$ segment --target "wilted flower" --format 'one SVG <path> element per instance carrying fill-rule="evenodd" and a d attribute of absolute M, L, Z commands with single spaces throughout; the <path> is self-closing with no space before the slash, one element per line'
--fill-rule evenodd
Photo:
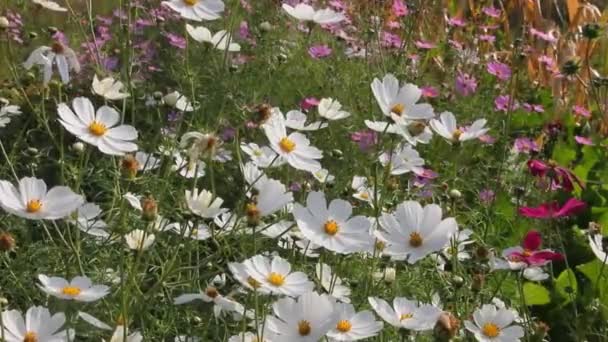
<path fill-rule="evenodd" d="M 65 84 L 69 83 L 70 79 L 69 70 L 72 70 L 77 73 L 80 72 L 80 64 L 74 51 L 59 41 L 55 41 L 51 47 L 46 46 L 42 46 L 34 50 L 23 64 L 26 69 L 30 69 L 35 65 L 40 65 L 43 69 L 43 80 L 46 85 L 49 82 L 52 76 L 53 65 L 56 65 L 62 82 Z"/>
<path fill-rule="evenodd" d="M 562 207 L 557 202 L 545 203 L 537 207 L 523 207 L 519 209 L 519 214 L 523 216 L 531 218 L 548 219 L 566 217 L 578 214 L 579 213 L 586 209 L 586 203 L 575 198 L 570 198 Z"/>

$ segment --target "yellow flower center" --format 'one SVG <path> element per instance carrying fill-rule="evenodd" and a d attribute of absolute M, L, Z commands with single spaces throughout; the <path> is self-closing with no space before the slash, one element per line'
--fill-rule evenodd
<path fill-rule="evenodd" d="M 423 239 L 421 235 L 417 232 L 412 232 L 414 233 L 410 233 L 410 236 L 409 243 L 411 247 L 416 247 L 414 248 L 420 247 L 423 243 Z"/>
<path fill-rule="evenodd" d="M 337 324 L 336 329 L 339 331 L 343 333 L 345 333 L 351 330 L 352 326 L 352 324 L 347 320 L 340 320 Z"/>
<path fill-rule="evenodd" d="M 252 277 L 250 275 L 247 279 L 247 283 L 253 288 L 256 289 L 260 287 L 261 285 L 261 283 Z"/>
<path fill-rule="evenodd" d="M 199 0 L 183 0 L 185 4 L 189 6 L 193 6 L 197 4 Z"/>
<path fill-rule="evenodd" d="M 37 334 L 35 332 L 29 331 L 24 335 L 24 337 L 23 342 L 37 342 L 38 340 Z"/>
<path fill-rule="evenodd" d="M 396 114 L 400 116 L 402 115 L 405 110 L 405 106 L 403 104 L 397 103 L 399 104 L 395 104 L 392 108 L 391 106 L 391 112 Z"/>
<path fill-rule="evenodd" d="M 205 291 L 205 293 L 208 297 L 212 298 L 216 298 L 219 294 L 219 293 L 215 287 L 208 287 Z"/>
<path fill-rule="evenodd" d="M 380 240 L 376 240 L 375 245 L 377 251 L 382 251 L 386 248 L 386 244 L 385 242 Z"/>
<path fill-rule="evenodd" d="M 499 335 L 501 330 L 496 324 L 492 323 L 485 323 L 482 328 L 482 333 L 486 336 L 490 338 L 494 338 L 498 336 Z"/>
<path fill-rule="evenodd" d="M 414 121 L 408 125 L 408 130 L 411 135 L 414 136 L 421 135 L 419 134 L 423 133 L 426 127 L 425 123 L 421 121 Z"/>
<path fill-rule="evenodd" d="M 35 199 L 28 201 L 26 205 L 26 211 L 29 213 L 35 213 L 40 211 L 42 207 L 42 202 L 38 199 Z"/>
<path fill-rule="evenodd" d="M 460 137 L 463 133 L 463 131 L 459 129 L 456 129 L 452 134 L 453 139 L 454 141 L 458 141 L 460 138 Z"/>
<path fill-rule="evenodd" d="M 533 253 L 534 252 L 528 249 L 524 249 L 524 251 L 522 253 L 523 256 L 528 257 L 532 256 Z"/>
<path fill-rule="evenodd" d="M 271 272 L 267 279 L 269 283 L 273 285 L 274 286 L 278 287 L 283 285 L 285 281 L 285 277 L 282 275 L 275 272 Z"/>
<path fill-rule="evenodd" d="M 312 329 L 311 328 L 310 322 L 309 322 L 305 320 L 302 320 L 298 322 L 298 332 L 301 336 L 305 336 L 309 335 Z"/>
<path fill-rule="evenodd" d="M 283 152 L 288 153 L 292 152 L 296 147 L 296 143 L 287 137 L 285 137 L 281 139 L 279 143 L 279 146 Z"/>
<path fill-rule="evenodd" d="M 413 316 L 413 314 L 411 313 L 404 313 L 406 314 L 401 314 L 400 317 L 400 321 L 407 320 L 407 319 L 411 319 Z"/>
<path fill-rule="evenodd" d="M 67 286 L 62 289 L 62 293 L 65 295 L 73 297 L 77 296 L 81 293 L 81 289 L 79 287 L 71 286 Z"/>
<path fill-rule="evenodd" d="M 362 192 L 358 195 L 363 199 L 365 200 L 369 199 L 369 194 L 366 192 Z"/>
<path fill-rule="evenodd" d="M 89 126 L 89 132 L 94 135 L 97 136 L 103 136 L 108 130 L 106 126 L 104 124 L 97 121 L 93 121 Z"/>
<path fill-rule="evenodd" d="M 336 221 L 332 220 L 328 220 L 324 225 L 324 230 L 327 234 L 332 236 L 336 235 L 339 230 L 339 227 Z"/>

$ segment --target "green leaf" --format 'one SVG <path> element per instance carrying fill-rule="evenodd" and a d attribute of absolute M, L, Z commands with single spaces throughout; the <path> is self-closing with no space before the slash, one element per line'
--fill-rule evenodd
<path fill-rule="evenodd" d="M 587 277 L 590 281 L 593 287 L 597 287 L 598 278 L 602 269 L 602 263 L 599 259 L 594 259 L 593 261 L 583 264 L 576 266 L 577 269 Z M 606 282 L 607 273 L 608 269 L 608 266 L 605 266 L 605 269 L 602 275 L 601 281 Z"/>
<path fill-rule="evenodd" d="M 553 159 L 566 168 L 576 157 L 576 152 L 574 148 L 563 141 L 556 144 L 553 153 Z"/>
<path fill-rule="evenodd" d="M 566 303 L 577 297 L 578 291 L 578 285 L 574 271 L 568 268 L 561 273 L 555 281 L 555 285 L 558 293 L 564 298 Z"/>
<path fill-rule="evenodd" d="M 523 292 L 526 305 L 530 306 L 533 305 L 544 305 L 550 303 L 550 293 L 546 288 L 541 285 L 529 282 L 526 282 L 523 286 Z"/>

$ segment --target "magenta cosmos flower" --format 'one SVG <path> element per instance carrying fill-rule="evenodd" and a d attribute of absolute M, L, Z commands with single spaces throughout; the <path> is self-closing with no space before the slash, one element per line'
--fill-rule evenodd
<path fill-rule="evenodd" d="M 328 57 L 332 53 L 332 49 L 329 46 L 325 45 L 316 45 L 311 47 L 310 47 L 308 51 L 309 54 L 312 58 L 317 59 Z"/>
<path fill-rule="evenodd" d="M 561 208 L 557 202 L 548 203 L 544 203 L 537 207 L 523 207 L 519 209 L 519 214 L 525 217 L 531 218 L 546 219 L 566 217 L 578 214 L 586 208 L 586 203 L 575 198 L 570 198 Z"/>
<path fill-rule="evenodd" d="M 511 70 L 509 66 L 503 63 L 496 61 L 492 61 L 487 64 L 487 69 L 488 73 L 489 73 L 504 81 L 509 79 L 511 76 Z"/>
<path fill-rule="evenodd" d="M 549 249 L 540 249 L 542 244 L 542 239 L 541 235 L 538 231 L 532 230 L 527 233 L 522 242 L 521 246 L 512 247 L 502 251 L 505 258 L 512 262 L 522 262 L 530 266 L 542 266 L 552 261 L 562 260 L 563 256 L 559 253 L 557 253 Z"/>
<path fill-rule="evenodd" d="M 466 73 L 459 73 L 455 81 L 455 89 L 458 94 L 462 96 L 468 96 L 476 92 L 477 86 L 477 80 L 472 76 Z"/>
<path fill-rule="evenodd" d="M 578 184 L 582 189 L 584 185 L 580 179 L 569 169 L 557 165 L 553 160 L 546 163 L 540 160 L 532 159 L 527 162 L 528 168 L 532 175 L 543 178 L 549 178 L 550 182 L 550 189 L 562 189 L 568 192 L 572 192 L 574 183 Z"/>

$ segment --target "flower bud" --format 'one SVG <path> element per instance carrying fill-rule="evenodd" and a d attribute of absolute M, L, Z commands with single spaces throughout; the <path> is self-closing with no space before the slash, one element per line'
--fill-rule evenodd
<path fill-rule="evenodd" d="M 0 297 L 0 307 L 5 306 L 7 306 L 9 302 L 8 303 L 8 299 L 4 297 Z"/>
<path fill-rule="evenodd" d="M 71 146 L 74 151 L 79 153 L 84 151 L 85 147 L 84 143 L 80 142 L 76 142 L 71 145 L 73 146 Z"/>
<path fill-rule="evenodd" d="M 146 221 L 155 221 L 158 215 L 158 206 L 157 202 L 152 195 L 148 195 L 141 200 L 142 214 L 142 219 Z"/>
<path fill-rule="evenodd" d="M 452 313 L 448 312 L 442 312 L 440 315 L 434 330 L 435 336 L 439 341 L 448 341 L 456 336 L 459 332 L 461 323 Z"/>
<path fill-rule="evenodd" d="M 485 278 L 484 274 L 480 273 L 477 273 L 473 275 L 473 281 L 471 287 L 473 291 L 477 292 L 481 290 L 484 287 L 485 283 Z"/>
<path fill-rule="evenodd" d="M 132 154 L 127 154 L 122 158 L 121 163 L 121 170 L 124 175 L 129 178 L 135 178 L 139 169 L 139 163 L 136 159 Z"/>
<path fill-rule="evenodd" d="M 4 16 L 0 16 L 0 29 L 5 29 L 9 28 L 10 24 L 9 20 Z"/>
<path fill-rule="evenodd" d="M 462 193 L 459 190 L 455 189 L 451 189 L 449 192 L 449 196 L 454 199 L 457 199 L 462 197 Z"/>
<path fill-rule="evenodd" d="M 598 38 L 601 32 L 601 29 L 598 23 L 586 23 L 582 28 L 582 33 L 584 37 L 590 40 Z"/>
<path fill-rule="evenodd" d="M 384 281 L 387 283 L 392 283 L 395 281 L 396 277 L 396 269 L 392 267 L 386 267 L 384 271 Z"/>
<path fill-rule="evenodd" d="M 16 246 L 16 243 L 14 238 L 10 233 L 6 232 L 0 232 L 0 252 L 9 252 L 14 250 Z"/>
<path fill-rule="evenodd" d="M 572 76 L 578 73 L 580 67 L 579 63 L 575 60 L 568 60 L 562 65 L 561 72 L 566 75 L 568 76 Z"/>
<path fill-rule="evenodd" d="M 263 21 L 259 26 L 261 31 L 267 32 L 271 31 L 273 27 L 272 26 L 268 21 Z"/>

